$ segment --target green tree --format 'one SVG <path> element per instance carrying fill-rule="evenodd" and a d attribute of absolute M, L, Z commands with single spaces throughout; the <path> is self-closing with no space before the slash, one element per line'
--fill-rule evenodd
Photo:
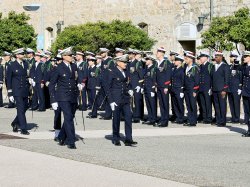
<path fill-rule="evenodd" d="M 213 18 L 213 19 L 208 30 L 202 33 L 202 46 L 198 47 L 200 48 L 207 48 L 217 50 L 229 50 L 227 51 L 234 49 L 237 44 L 243 44 L 247 50 L 248 49 L 250 48 L 250 13 L 248 8 L 242 8 L 235 12 L 233 15 L 229 16 L 221 17 L 217 17 Z"/>
<path fill-rule="evenodd" d="M 28 22 L 30 18 L 29 16 L 24 13 L 22 13 L 18 14 L 13 11 L 10 11 L 7 17 L 3 17 L 1 13 L 0 16 L 0 44 L 1 42 L 0 49 L 0 54 L 4 51 L 11 51 L 18 48 L 24 47 L 28 47 L 35 48 L 36 46 L 36 35 L 33 26 L 29 25 Z"/>
<path fill-rule="evenodd" d="M 112 53 L 116 46 L 125 49 L 129 47 L 138 49 L 143 50 L 147 50 L 151 49 L 155 42 L 155 41 L 149 38 L 147 34 L 142 30 L 133 25 L 130 21 L 125 21 L 115 20 L 110 23 L 102 22 L 92 23 L 88 23 L 80 25 L 74 26 L 70 26 L 64 29 L 64 31 L 59 34 L 52 46 L 52 51 L 56 52 L 56 50 L 70 46 L 74 46 L 74 50 L 80 50 L 84 51 L 89 50 L 95 52 L 97 52 L 100 47 L 105 47 L 111 50 Z"/>

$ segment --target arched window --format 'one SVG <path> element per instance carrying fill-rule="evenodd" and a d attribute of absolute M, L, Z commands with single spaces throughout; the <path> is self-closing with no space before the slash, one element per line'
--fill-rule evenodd
<path fill-rule="evenodd" d="M 147 33 L 148 33 L 148 24 L 147 24 L 143 22 L 142 22 L 138 24 L 138 27 L 143 30 Z"/>

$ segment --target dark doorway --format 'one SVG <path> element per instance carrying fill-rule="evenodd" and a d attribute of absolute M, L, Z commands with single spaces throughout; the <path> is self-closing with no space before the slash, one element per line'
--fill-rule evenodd
<path fill-rule="evenodd" d="M 196 41 L 194 40 L 189 40 L 185 41 L 179 41 L 179 42 L 184 50 L 187 51 L 191 51 L 195 53 L 196 49 Z"/>

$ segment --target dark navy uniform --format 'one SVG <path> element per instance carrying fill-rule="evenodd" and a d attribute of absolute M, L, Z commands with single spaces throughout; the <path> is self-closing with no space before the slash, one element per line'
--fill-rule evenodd
<path fill-rule="evenodd" d="M 53 73 L 50 83 L 49 89 L 50 91 L 50 100 L 52 104 L 58 102 L 58 104 L 63 113 L 64 117 L 64 121 L 63 126 L 59 134 L 58 139 L 72 146 L 75 142 L 75 134 L 74 121 L 73 121 L 75 114 L 77 103 L 77 97 L 78 93 L 77 88 L 77 67 L 74 63 L 69 65 L 64 62 L 63 62 L 58 65 Z"/>
<path fill-rule="evenodd" d="M 11 60 L 5 63 L 5 84 L 8 91 L 8 83 L 7 79 L 8 79 L 7 75 L 8 73 L 7 72 L 9 68 L 10 64 L 11 66 L 12 61 Z M 9 102 L 8 106 L 5 107 L 7 108 L 14 108 L 15 106 L 16 105 L 9 100 Z"/>
<path fill-rule="evenodd" d="M 45 101 L 44 88 L 45 84 L 44 77 L 44 67 L 45 69 L 44 63 L 40 62 L 36 62 L 32 67 L 30 71 L 30 78 L 32 78 L 33 79 L 35 83 L 35 87 L 33 87 L 34 93 L 32 99 L 32 110 L 34 110 L 38 108 L 39 111 L 45 111 Z M 42 86 L 43 84 L 43 88 Z"/>
<path fill-rule="evenodd" d="M 15 100 L 16 104 L 17 111 L 17 115 L 12 124 L 15 124 L 19 126 L 19 127 L 22 131 L 26 131 L 27 127 L 27 123 L 25 114 L 28 107 L 29 86 L 28 75 L 29 64 L 25 61 L 21 62 L 15 61 L 11 63 L 11 64 L 8 68 L 7 75 L 8 95 L 9 97 L 13 96 Z"/>
<path fill-rule="evenodd" d="M 187 124 L 191 126 L 195 126 L 197 123 L 197 96 L 199 89 L 199 78 L 200 80 L 199 70 L 198 66 L 197 66 L 193 64 L 191 68 L 190 69 L 186 69 L 190 67 L 188 66 L 187 65 L 185 71 L 184 86 L 184 90 L 185 100 L 187 108 L 188 113 L 187 120 Z M 196 96 L 193 95 L 195 92 Z"/>
<path fill-rule="evenodd" d="M 88 95 L 89 107 L 92 109 L 96 95 L 96 87 L 98 84 L 99 79 L 98 78 L 99 69 L 96 68 L 96 66 L 92 66 L 94 67 L 89 67 L 88 72 L 88 80 L 87 87 Z"/>
<path fill-rule="evenodd" d="M 243 79 L 242 94 L 243 99 L 244 115 L 244 121 L 247 125 L 248 123 L 248 130 L 250 133 L 250 125 L 249 121 L 250 117 L 250 65 L 246 65 L 242 70 L 243 75 Z"/>
<path fill-rule="evenodd" d="M 47 60 L 44 64 L 44 82 L 45 84 L 44 89 L 45 103 L 45 107 L 46 109 L 50 108 L 50 102 L 49 91 L 48 86 L 47 86 L 50 80 L 51 72 L 51 71 L 53 67 L 52 68 L 52 64 L 51 60 Z"/>
<path fill-rule="evenodd" d="M 176 116 L 176 120 L 175 122 L 179 124 L 182 124 L 184 120 L 183 117 L 184 119 L 184 97 L 181 98 L 180 94 L 183 93 L 184 95 L 183 87 L 184 89 L 184 68 L 182 67 L 178 67 L 180 68 L 175 67 L 173 71 L 172 79 L 171 84 L 171 96 L 173 100 L 173 107 L 174 113 Z"/>
<path fill-rule="evenodd" d="M 213 66 L 213 64 L 206 62 L 205 64 L 201 64 L 200 67 L 200 85 L 199 92 L 198 96 L 200 100 L 202 110 L 202 118 L 204 123 L 211 123 L 212 121 L 212 101 L 210 92 L 211 90 L 211 70 Z"/>
<path fill-rule="evenodd" d="M 156 76 L 157 92 L 157 96 L 159 100 L 160 110 L 161 116 L 160 123 L 159 121 L 160 126 L 168 126 L 169 116 L 169 94 L 171 83 L 172 76 L 172 72 L 173 64 L 167 60 L 164 59 L 158 66 L 156 69 Z M 168 93 L 164 93 L 164 89 L 168 89 Z"/>
<path fill-rule="evenodd" d="M 143 113 L 142 109 L 143 101 L 143 97 L 141 91 L 142 86 L 143 88 L 143 72 L 142 63 L 139 61 L 135 59 L 134 61 L 130 61 L 128 69 L 129 71 L 129 78 L 131 87 L 134 93 L 134 103 L 131 104 L 134 104 L 133 116 L 133 120 L 136 121 L 140 121 L 140 119 L 143 119 Z M 140 87 L 139 91 L 136 90 L 137 87 Z"/>
<path fill-rule="evenodd" d="M 229 85 L 228 92 L 228 99 L 231 113 L 232 117 L 231 122 L 234 123 L 239 123 L 240 119 L 240 104 L 242 85 L 242 72 L 241 68 L 239 64 L 232 64 L 230 67 Z"/>
<path fill-rule="evenodd" d="M 214 65 L 211 71 L 212 84 L 212 88 L 213 96 L 214 101 L 216 117 L 216 124 L 221 126 L 225 126 L 226 124 L 227 103 L 227 99 L 225 95 L 224 99 L 221 94 L 223 92 L 221 91 L 228 92 L 229 78 L 229 67 L 227 64 L 220 62 L 222 63 L 218 69 L 217 70 L 216 72 L 215 67 Z"/>
<path fill-rule="evenodd" d="M 129 88 L 128 81 L 128 77 L 126 73 L 125 77 L 122 72 L 116 67 L 111 70 L 110 69 L 110 74 L 108 82 L 106 82 L 105 87 L 105 91 L 108 95 L 108 100 L 110 104 L 114 102 L 116 103 L 115 109 L 113 112 L 113 120 L 112 124 L 113 130 L 113 141 L 119 141 L 120 137 L 119 133 L 120 131 L 120 118 L 121 112 L 123 112 L 125 119 L 125 132 L 126 140 L 131 141 L 132 141 L 132 114 L 130 104 L 130 95 L 128 94 Z"/>
<path fill-rule="evenodd" d="M 99 94 L 98 97 L 101 96 L 99 97 L 103 98 L 101 104 L 102 105 L 104 106 L 100 106 L 105 108 L 105 113 L 101 119 L 111 119 L 112 117 L 112 111 L 109 104 L 107 97 L 108 94 L 105 92 L 104 85 L 109 79 L 110 73 L 110 68 L 111 70 L 115 67 L 114 64 L 114 60 L 113 62 L 112 58 L 108 57 L 109 58 L 104 59 L 101 64 L 101 76 L 100 74 L 101 79 L 100 86 L 101 84 L 101 89 Z"/>
<path fill-rule="evenodd" d="M 155 124 L 157 119 L 157 111 L 156 98 L 156 94 L 155 90 L 156 86 L 156 77 L 155 66 L 152 64 L 150 67 L 146 66 L 144 76 L 144 87 L 145 100 L 148 113 L 147 123 L 145 122 L 147 124 Z"/>
<path fill-rule="evenodd" d="M 84 85 L 83 89 L 81 91 L 81 95 L 80 93 L 79 97 L 82 97 L 78 99 L 82 102 L 80 102 L 81 106 L 80 110 L 86 111 L 87 109 L 87 90 L 86 86 L 87 88 L 88 74 L 88 63 L 84 61 L 80 63 L 78 67 L 78 84 L 80 84 Z"/>
<path fill-rule="evenodd" d="M 2 92 L 3 88 L 4 74 L 4 68 L 2 64 L 0 64 L 0 107 L 4 106 L 3 105 L 3 97 Z"/>

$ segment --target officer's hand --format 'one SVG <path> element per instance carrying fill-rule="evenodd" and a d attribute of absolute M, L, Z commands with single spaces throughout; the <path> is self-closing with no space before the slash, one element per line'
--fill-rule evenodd
<path fill-rule="evenodd" d="M 50 83 L 48 80 L 45 85 L 48 87 Z"/>
<path fill-rule="evenodd" d="M 238 95 L 240 95 L 242 91 L 243 90 L 238 89 L 237 93 L 238 91 Z"/>
<path fill-rule="evenodd" d="M 78 84 L 77 86 L 80 92 L 83 88 L 82 85 L 83 84 Z"/>
<path fill-rule="evenodd" d="M 141 94 L 144 94 L 144 90 L 145 89 L 141 88 Z"/>
<path fill-rule="evenodd" d="M 222 98 L 225 98 L 226 94 L 225 90 L 224 92 L 223 90 L 221 93 Z"/>
<path fill-rule="evenodd" d="M 10 96 L 9 99 L 13 104 L 14 102 L 15 101 L 13 96 Z"/>
<path fill-rule="evenodd" d="M 129 90 L 128 92 L 131 97 L 133 96 L 133 90 Z"/>
<path fill-rule="evenodd" d="M 31 84 L 32 86 L 33 79 L 31 78 L 27 79 L 29 80 L 29 84 Z"/>
<path fill-rule="evenodd" d="M 184 93 L 180 93 L 180 98 L 183 98 L 184 97 Z"/>
<path fill-rule="evenodd" d="M 140 88 L 138 85 L 135 89 L 138 94 L 139 92 L 141 88 Z"/>
<path fill-rule="evenodd" d="M 155 97 L 155 93 L 154 92 L 150 92 L 151 96 L 151 97 Z"/>
<path fill-rule="evenodd" d="M 210 88 L 208 92 L 209 96 L 213 95 L 212 94 L 212 92 Z"/>
<path fill-rule="evenodd" d="M 3 84 L 0 84 L 0 90 L 3 86 Z"/>
<path fill-rule="evenodd" d="M 32 80 L 32 87 L 35 87 L 36 83 Z"/>
<path fill-rule="evenodd" d="M 44 84 L 42 82 L 41 87 L 42 88 L 44 88 Z"/>
<path fill-rule="evenodd" d="M 85 83 L 84 83 L 81 84 L 83 89 L 85 87 Z"/>
<path fill-rule="evenodd" d="M 196 97 L 197 94 L 194 92 L 193 93 L 193 97 Z"/>
<path fill-rule="evenodd" d="M 115 106 L 119 106 L 114 102 L 113 102 L 109 105 L 111 106 L 111 110 L 114 111 L 115 110 Z"/>
<path fill-rule="evenodd" d="M 59 109 L 58 108 L 58 103 L 57 102 L 50 104 L 52 105 L 52 109 L 55 110 Z"/>
<path fill-rule="evenodd" d="M 167 94 L 168 92 L 168 88 L 165 88 L 164 90 L 164 94 Z"/>

